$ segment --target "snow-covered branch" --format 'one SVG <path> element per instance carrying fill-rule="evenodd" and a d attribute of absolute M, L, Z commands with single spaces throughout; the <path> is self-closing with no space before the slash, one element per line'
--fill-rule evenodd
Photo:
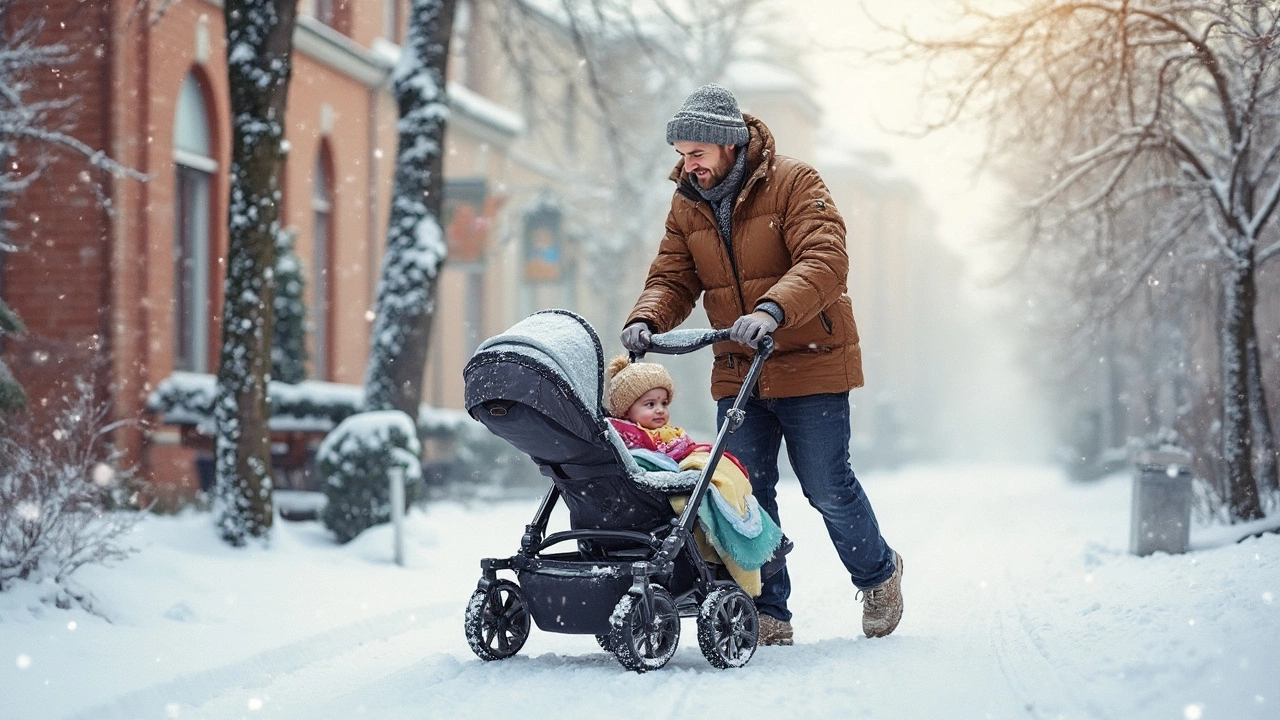
<path fill-rule="evenodd" d="M 1280 257 L 1280 240 L 1264 249 L 1259 251 L 1256 258 L 1256 262 L 1259 266 L 1276 257 Z"/>

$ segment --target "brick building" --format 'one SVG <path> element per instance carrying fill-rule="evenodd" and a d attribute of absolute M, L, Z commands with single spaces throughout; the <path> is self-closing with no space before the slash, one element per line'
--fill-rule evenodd
<path fill-rule="evenodd" d="M 226 224 L 230 130 L 221 1 L 199 0 L 149 5 L 132 0 L 50 0 L 33 9 L 44 21 L 41 41 L 76 48 L 74 62 L 47 78 L 36 78 L 31 99 L 74 99 L 65 117 L 67 133 L 149 178 L 144 181 L 97 172 L 75 153 L 59 153 L 10 211 L 8 236 L 19 252 L 0 254 L 0 294 L 24 320 L 29 332 L 0 348 L 39 413 L 78 374 L 95 371 L 99 392 L 118 418 L 143 418 L 151 423 L 143 432 L 123 431 L 116 438 L 163 494 L 186 497 L 200 486 L 195 461 L 201 451 L 184 430 L 145 410 L 149 393 L 175 372 L 213 373 L 217 363 Z M 397 110 L 388 85 L 407 11 L 407 0 L 301 0 L 294 40 L 293 72 L 286 120 L 289 151 L 283 179 L 282 224 L 297 233 L 296 247 L 307 282 L 309 377 L 315 381 L 358 386 L 362 382 L 395 158 Z M 451 112 L 446 151 L 446 218 L 452 260 L 440 282 L 440 305 L 424 398 L 428 403 L 460 407 L 461 365 L 479 341 L 512 321 L 514 315 L 547 305 L 574 304 L 572 248 L 559 248 L 567 219 L 553 187 L 565 170 L 545 158 L 566 155 L 563 147 L 547 147 L 508 103 L 521 90 L 508 81 L 495 42 L 495 5 L 481 0 L 463 0 L 459 5 L 448 90 Z M 520 260 L 532 235 L 559 252 L 540 278 L 530 278 Z M 576 80 L 571 77 L 537 91 L 573 101 Z M 593 142 L 586 120 L 575 134 L 553 136 L 563 143 Z M 566 39 L 548 20 L 539 31 L 568 52 Z"/>
<path fill-rule="evenodd" d="M 143 5 L 134 0 L 50 0 L 40 5 L 46 39 L 78 50 L 73 64 L 36 81 L 35 92 L 50 99 L 76 98 L 65 117 L 70 134 L 149 178 L 108 177 L 72 153 L 60 154 L 8 213 L 15 253 L 0 253 L 0 295 L 25 319 L 28 335 L 6 339 L 0 352 L 27 388 L 37 412 L 75 376 L 93 370 L 116 418 L 143 418 L 151 425 L 116 437 L 161 492 L 180 500 L 200 488 L 197 464 L 209 439 L 146 409 L 148 397 L 175 373 L 209 374 L 217 370 L 230 134 L 221 1 L 209 0 Z M 562 22 L 531 4 L 460 0 L 451 49 L 444 223 L 451 253 L 441 277 L 423 400 L 439 408 L 462 407 L 461 369 L 478 343 L 534 310 L 555 306 L 578 310 L 600 330 L 608 352 L 617 350 L 616 331 L 637 294 L 661 234 L 670 190 L 665 178 L 676 159 L 661 137 L 665 122 L 684 97 L 680 88 L 642 96 L 611 121 L 650 154 L 652 176 L 630 178 L 653 197 L 619 195 L 606 137 L 572 38 Z M 307 286 L 309 383 L 350 398 L 363 380 L 395 158 L 397 113 L 388 83 L 403 34 L 407 0 L 301 0 L 294 40 L 294 67 L 286 119 L 289 153 L 284 172 L 281 224 L 293 230 Z M 749 112 L 756 112 L 778 132 L 781 151 L 815 161 L 818 107 L 793 77 L 756 66 L 727 79 Z M 851 253 L 899 243 L 872 227 L 876 198 L 887 197 L 863 170 L 852 169 L 846 189 L 828 177 L 850 224 Z M 646 87 L 642 70 L 620 42 L 608 82 L 619 88 Z M 278 445 L 303 453 L 317 442 L 322 427 L 301 438 L 281 433 Z M 691 358 L 680 383 L 694 389 L 706 385 L 706 366 Z M 863 325 L 899 326 L 891 316 L 880 321 L 861 299 L 854 307 Z M 710 404 L 686 406 L 690 426 L 710 425 Z M 513 59 L 510 47 L 525 45 L 524 60 Z"/>

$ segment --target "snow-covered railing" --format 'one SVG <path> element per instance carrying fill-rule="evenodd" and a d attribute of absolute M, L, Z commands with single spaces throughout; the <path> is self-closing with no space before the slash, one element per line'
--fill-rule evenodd
<path fill-rule="evenodd" d="M 364 392 L 362 386 L 316 381 L 305 381 L 294 385 L 273 380 L 267 387 L 271 410 L 269 424 L 272 431 L 327 433 L 347 417 L 363 410 Z M 216 388 L 216 377 L 211 374 L 176 371 L 158 385 L 148 398 L 147 410 L 162 415 L 164 424 L 194 425 L 201 434 L 213 435 L 213 406 Z M 454 434 L 474 422 L 464 411 L 435 408 L 424 404 L 419 409 L 417 423 L 419 436 L 437 436 Z"/>

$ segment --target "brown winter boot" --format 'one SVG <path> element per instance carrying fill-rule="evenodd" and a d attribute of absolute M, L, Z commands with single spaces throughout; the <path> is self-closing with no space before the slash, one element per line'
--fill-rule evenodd
<path fill-rule="evenodd" d="M 758 645 L 762 646 L 769 645 L 783 645 L 788 646 L 793 645 L 793 630 L 790 622 L 777 619 L 767 615 L 761 614 L 759 618 Z"/>
<path fill-rule="evenodd" d="M 901 557 L 895 550 L 894 555 L 895 569 L 892 575 L 885 581 L 875 588 L 862 592 L 864 606 L 862 619 L 864 633 L 868 638 L 882 637 L 892 633 L 899 623 L 903 610 L 903 603 L 901 591 L 901 580 L 903 572 L 903 562 Z"/>

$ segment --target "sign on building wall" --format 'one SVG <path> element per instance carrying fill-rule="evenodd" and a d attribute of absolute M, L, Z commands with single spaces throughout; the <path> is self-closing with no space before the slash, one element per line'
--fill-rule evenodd
<path fill-rule="evenodd" d="M 525 279 L 532 283 L 551 283 L 561 281 L 563 258 L 562 213 L 558 207 L 544 200 L 529 209 L 524 215 Z"/>
<path fill-rule="evenodd" d="M 488 195 L 485 178 L 472 179 L 446 179 L 442 224 L 445 229 L 450 263 L 455 265 L 476 264 L 481 262 L 487 247 L 493 217 L 500 203 L 500 198 Z"/>

